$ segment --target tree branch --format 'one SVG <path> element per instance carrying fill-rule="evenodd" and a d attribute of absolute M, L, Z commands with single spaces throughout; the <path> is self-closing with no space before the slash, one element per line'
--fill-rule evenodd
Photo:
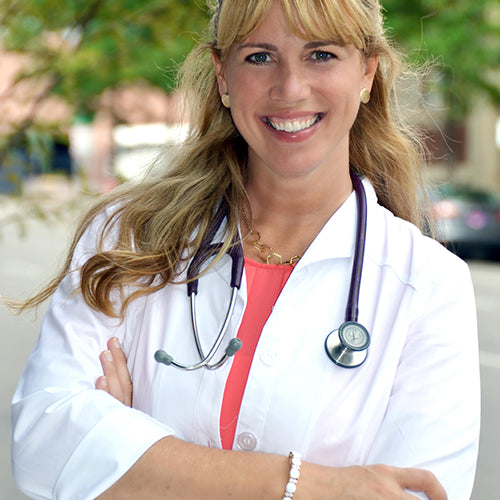
<path fill-rule="evenodd" d="M 10 149 L 20 144 L 26 132 L 32 125 L 38 111 L 43 102 L 49 97 L 55 87 L 59 84 L 62 79 L 61 75 L 54 75 L 51 82 L 46 87 L 33 101 L 30 110 L 27 115 L 20 124 L 16 127 L 14 132 L 8 136 L 3 146 L 0 150 L 0 166 L 5 160 Z"/>
<path fill-rule="evenodd" d="M 7 138 L 0 150 L 0 166 L 5 160 L 9 150 L 21 143 L 26 132 L 32 125 L 38 111 L 43 102 L 51 95 L 55 87 L 63 80 L 62 74 L 56 73 L 51 76 L 50 81 L 43 90 L 33 100 L 30 110 L 27 115 L 23 120 Z M 95 0 L 83 14 L 74 21 L 72 29 L 78 29 L 82 35 L 73 52 L 75 52 L 82 46 L 84 39 L 84 35 L 87 30 L 90 23 L 97 15 L 105 0 Z M 15 80 L 15 82 L 1 97 L 7 96 L 13 92 L 14 87 L 18 85 L 21 81 L 25 81 L 31 79 L 37 74 L 43 75 L 50 71 L 50 67 L 54 60 L 49 61 L 44 68 L 40 68 L 30 75 L 25 75 Z M 11 11 L 16 4 L 15 3 L 10 6 Z"/>

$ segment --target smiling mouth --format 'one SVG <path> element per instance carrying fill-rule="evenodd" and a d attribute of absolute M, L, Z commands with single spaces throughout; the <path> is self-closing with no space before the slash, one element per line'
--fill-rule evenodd
<path fill-rule="evenodd" d="M 300 120 L 280 120 L 268 118 L 265 119 L 266 124 L 272 128 L 277 131 L 291 133 L 297 133 L 307 129 L 311 127 L 320 121 L 323 117 L 325 113 L 319 113 L 309 119 L 305 120 L 304 119 Z"/>

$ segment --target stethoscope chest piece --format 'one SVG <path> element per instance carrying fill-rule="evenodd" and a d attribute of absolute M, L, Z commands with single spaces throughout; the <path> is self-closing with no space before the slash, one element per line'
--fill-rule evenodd
<path fill-rule="evenodd" d="M 331 332 L 327 337 L 325 341 L 325 349 L 330 359 L 337 365 L 347 368 L 354 368 L 361 365 L 366 359 L 367 355 L 367 349 L 370 344 L 370 336 L 366 328 L 358 322 L 352 321 L 347 321 L 342 324 L 339 329 Z"/>

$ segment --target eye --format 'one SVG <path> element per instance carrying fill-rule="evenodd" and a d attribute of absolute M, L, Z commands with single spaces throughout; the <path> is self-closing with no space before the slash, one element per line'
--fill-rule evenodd
<path fill-rule="evenodd" d="M 336 57 L 333 53 L 325 51 L 317 50 L 319 51 L 314 51 L 311 56 L 312 60 L 315 62 L 321 62 L 328 61 L 328 60 L 336 58 Z"/>
<path fill-rule="evenodd" d="M 258 52 L 260 53 L 255 53 L 250 55 L 245 58 L 245 60 L 253 64 L 260 65 L 265 64 L 270 62 L 270 57 L 267 53 L 263 52 Z"/>

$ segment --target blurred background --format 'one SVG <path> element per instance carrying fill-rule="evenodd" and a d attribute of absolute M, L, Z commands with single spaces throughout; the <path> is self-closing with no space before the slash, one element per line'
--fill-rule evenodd
<path fill-rule="evenodd" d="M 205 33 L 208 18 L 203 0 L 0 0 L 0 294 L 21 297 L 42 285 L 57 270 L 79 214 L 95 196 L 109 191 L 124 181 L 137 181 L 164 146 L 181 141 L 186 130 L 182 95 L 175 91 L 176 68 L 195 42 Z M 500 419 L 500 193 L 500 4 L 498 0 L 385 0 L 386 26 L 391 38 L 407 52 L 411 64 L 420 65 L 431 61 L 426 78 L 418 86 L 408 81 L 403 95 L 408 112 L 426 138 L 429 159 L 423 173 L 433 184 L 428 193 L 438 238 L 470 263 L 476 292 L 480 331 L 483 419 L 479 467 L 473 499 L 483 500 L 499 497 L 493 486 L 496 473 L 500 472 L 500 437 L 495 425 Z M 24 364 L 36 338 L 43 310 L 15 318 L 0 304 L 0 332 L 4 346 L 0 351 L 0 499 L 13 500 L 24 498 L 15 488 L 10 473 L 10 443 L 9 402 Z"/>

